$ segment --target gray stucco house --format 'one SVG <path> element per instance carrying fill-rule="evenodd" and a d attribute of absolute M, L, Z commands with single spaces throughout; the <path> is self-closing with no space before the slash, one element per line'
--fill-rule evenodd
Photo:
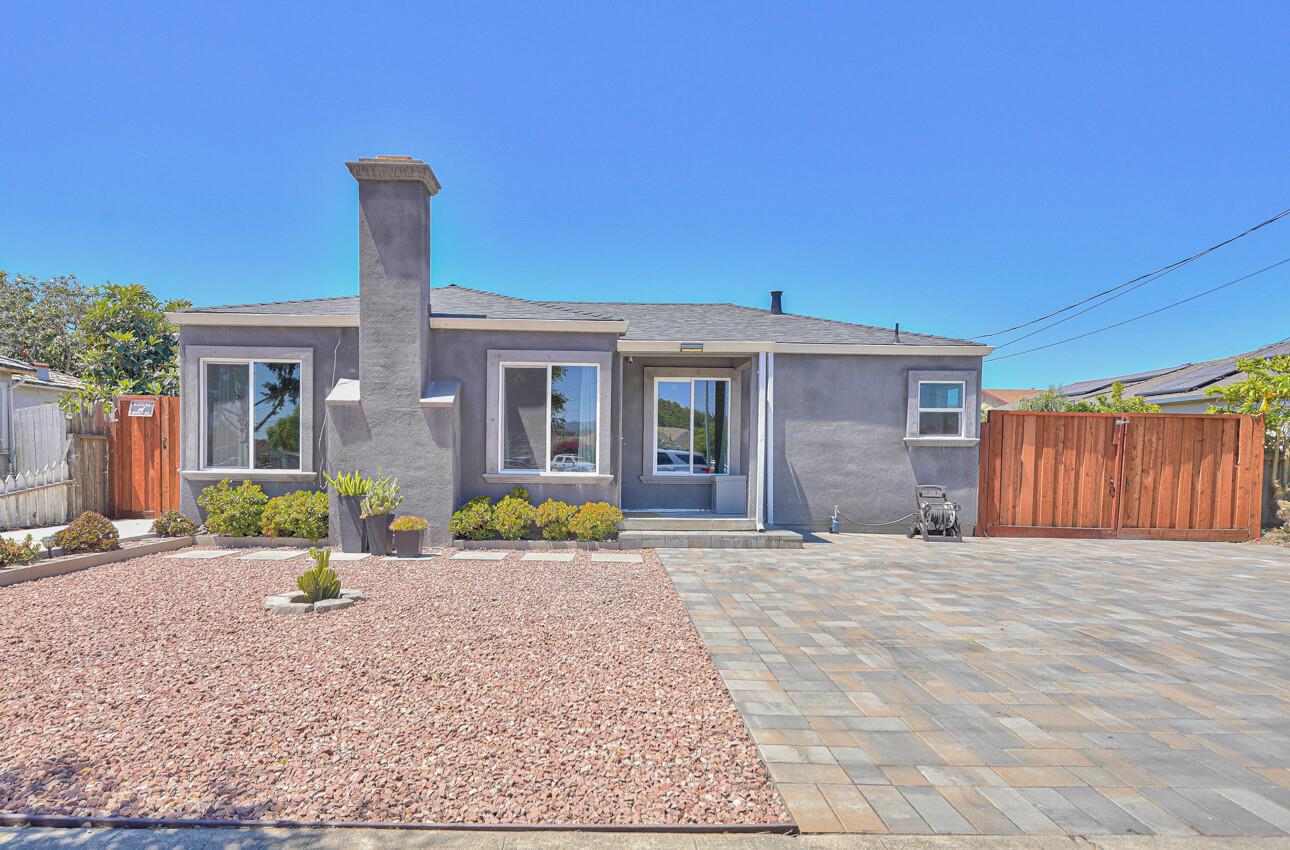
<path fill-rule="evenodd" d="M 195 516 L 200 489 L 220 479 L 257 481 L 271 494 L 321 485 L 323 470 L 397 475 L 406 498 L 402 511 L 430 519 L 432 543 L 445 542 L 450 514 L 463 500 L 476 495 L 499 496 L 521 483 L 538 499 L 605 500 L 658 527 L 686 528 L 686 522 L 716 517 L 733 529 L 827 529 L 835 505 L 845 514 L 844 527 L 878 527 L 911 511 L 914 484 L 944 484 L 965 509 L 964 530 L 975 525 L 981 362 L 989 347 L 958 340 L 784 313 L 774 292 L 769 310 L 722 304 L 533 301 L 458 286 L 430 287 L 430 202 L 441 186 L 428 165 L 407 157 L 379 157 L 346 163 L 359 185 L 359 283 L 357 296 L 190 309 L 170 316 L 180 328 L 182 415 L 182 509 Z"/>

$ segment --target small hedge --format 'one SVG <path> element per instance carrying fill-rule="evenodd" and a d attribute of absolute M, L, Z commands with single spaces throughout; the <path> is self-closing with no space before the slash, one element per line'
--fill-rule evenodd
<path fill-rule="evenodd" d="M 616 532 L 618 523 L 623 519 L 623 514 L 618 508 L 605 502 L 583 503 L 568 524 L 568 528 L 579 541 L 603 541 L 612 539 Z"/>
<path fill-rule="evenodd" d="M 195 521 L 177 511 L 166 511 L 155 520 L 151 528 L 152 532 L 162 537 L 177 537 L 188 536 L 196 534 L 199 526 Z"/>
<path fill-rule="evenodd" d="M 34 543 L 32 534 L 27 534 L 23 541 L 7 538 L 0 538 L 0 567 L 8 567 L 25 564 L 39 557 L 41 550 L 40 544 Z"/>
<path fill-rule="evenodd" d="M 99 514 L 87 511 L 76 518 L 65 528 L 55 533 L 54 538 L 55 547 L 60 548 L 69 553 L 108 551 L 119 547 L 119 533 L 110 520 Z"/>
<path fill-rule="evenodd" d="M 260 536 L 261 524 L 268 498 L 261 488 L 249 481 L 243 481 L 241 485 L 235 488 L 226 479 L 204 489 L 197 499 L 198 504 L 205 512 L 205 529 L 212 534 L 237 537 Z"/>
<path fill-rule="evenodd" d="M 492 527 L 493 510 L 488 497 L 477 497 L 470 500 L 451 516 L 449 529 L 452 537 L 471 540 L 483 540 L 492 539 L 494 535 Z"/>
<path fill-rule="evenodd" d="M 474 497 L 453 514 L 450 523 L 450 532 L 454 538 L 472 540 L 506 539 L 517 540 L 527 538 L 535 525 L 541 530 L 541 538 L 551 541 L 575 539 L 582 541 L 605 541 L 613 539 L 623 515 L 619 509 L 605 502 L 589 503 L 577 506 L 550 499 L 535 508 L 528 500 L 516 492 L 517 488 L 494 505 L 485 497 Z"/>
<path fill-rule="evenodd" d="M 261 518 L 259 531 L 269 537 L 286 537 L 318 540 L 326 537 L 328 533 L 328 498 L 325 492 L 300 490 L 270 499 L 265 504 Z"/>

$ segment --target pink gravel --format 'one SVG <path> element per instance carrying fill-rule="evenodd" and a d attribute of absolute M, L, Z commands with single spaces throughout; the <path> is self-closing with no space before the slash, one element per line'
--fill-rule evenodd
<path fill-rule="evenodd" d="M 413 564 L 374 560 L 337 564 L 344 586 L 365 590 L 370 601 L 324 615 L 281 617 L 261 612 L 262 597 L 290 587 L 306 561 L 183 561 L 151 556 L 0 589 L 0 811 L 78 815 L 489 823 L 769 823 L 789 820 L 731 700 L 668 578 L 652 552 L 642 564 L 591 564 L 584 552 L 572 563 L 521 562 L 517 552 L 500 562 L 434 560 Z"/>

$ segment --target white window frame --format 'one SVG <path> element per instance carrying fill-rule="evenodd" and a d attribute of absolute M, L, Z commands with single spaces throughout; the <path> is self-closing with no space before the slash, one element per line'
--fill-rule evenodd
<path fill-rule="evenodd" d="M 732 377 L 721 377 L 693 375 L 656 376 L 653 382 L 652 426 L 651 433 L 652 439 L 651 462 L 652 474 L 662 476 L 712 477 L 730 475 L 733 464 L 734 451 L 729 442 L 735 432 L 731 419 L 734 411 L 733 396 L 735 386 Z M 727 446 L 728 458 L 726 472 L 718 473 L 695 472 L 694 467 L 694 385 L 696 381 L 722 381 L 727 383 L 726 406 Z M 658 444 L 658 415 L 659 385 L 664 382 L 673 383 L 688 382 L 690 387 L 689 422 L 690 445 L 687 471 L 659 471 L 657 455 L 659 451 L 673 451 L 660 448 Z"/>
<path fill-rule="evenodd" d="M 939 380 L 935 379 L 920 379 L 917 384 L 916 413 L 915 425 L 916 431 L 915 436 L 921 438 L 963 437 L 966 423 L 967 388 L 966 381 L 950 379 Z M 922 407 L 921 402 L 921 387 L 925 384 L 957 384 L 960 388 L 961 405 L 957 407 Z M 921 433 L 921 416 L 922 412 L 954 412 L 959 414 L 959 428 L 956 434 L 941 434 L 931 435 Z"/>
<path fill-rule="evenodd" d="M 279 473 L 306 472 L 306 437 L 305 406 L 308 402 L 305 396 L 305 361 L 298 357 L 265 357 L 249 358 L 227 357 L 202 357 L 199 361 L 199 386 L 200 404 L 199 427 L 199 458 L 201 471 L 261 475 Z M 208 396 L 207 365 L 246 365 L 253 376 L 253 366 L 257 363 L 291 363 L 297 365 L 300 371 L 300 403 L 301 408 L 300 439 L 300 454 L 299 465 L 293 469 L 259 469 L 254 466 L 254 379 L 248 380 L 248 387 L 252 388 L 248 398 L 249 414 L 248 426 L 250 467 L 211 466 L 208 455 L 207 426 L 208 422 L 207 411 Z"/>
<path fill-rule="evenodd" d="M 497 434 L 497 468 L 501 474 L 510 475 L 537 474 L 563 476 L 599 474 L 602 468 L 601 431 L 603 425 L 600 407 L 600 383 L 602 379 L 600 364 L 574 361 L 539 361 L 504 360 L 499 363 Z M 591 368 L 595 370 L 596 380 L 594 407 L 596 414 L 596 427 L 594 443 L 596 449 L 595 472 L 591 473 L 572 470 L 558 471 L 551 469 L 552 422 L 551 413 L 551 394 L 552 368 L 558 366 Z M 505 466 L 506 444 L 505 436 L 506 422 L 506 395 L 505 372 L 506 368 L 546 368 L 546 430 L 547 442 L 543 467 L 538 469 L 519 469 L 509 468 Z"/>

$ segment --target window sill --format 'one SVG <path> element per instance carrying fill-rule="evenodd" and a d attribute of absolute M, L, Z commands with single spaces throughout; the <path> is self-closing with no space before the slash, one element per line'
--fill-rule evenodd
<path fill-rule="evenodd" d="M 643 474 L 639 476 L 642 483 L 649 484 L 688 484 L 709 483 L 718 478 L 730 478 L 739 476 L 708 474 Z"/>
<path fill-rule="evenodd" d="M 250 480 L 282 481 L 291 482 L 315 482 L 318 476 L 315 472 L 292 470 L 245 470 L 223 469 L 200 469 L 198 470 L 180 470 L 181 477 L 195 481 Z"/>
<path fill-rule="evenodd" d="M 510 472 L 491 472 L 482 474 L 483 480 L 490 483 L 543 484 L 608 484 L 614 480 L 614 476 L 610 474 L 586 473 L 511 472 Z"/>
<path fill-rule="evenodd" d="M 949 437 L 930 437 L 904 437 L 904 444 L 909 447 L 919 446 L 924 447 L 973 447 L 979 444 L 979 438 Z"/>

